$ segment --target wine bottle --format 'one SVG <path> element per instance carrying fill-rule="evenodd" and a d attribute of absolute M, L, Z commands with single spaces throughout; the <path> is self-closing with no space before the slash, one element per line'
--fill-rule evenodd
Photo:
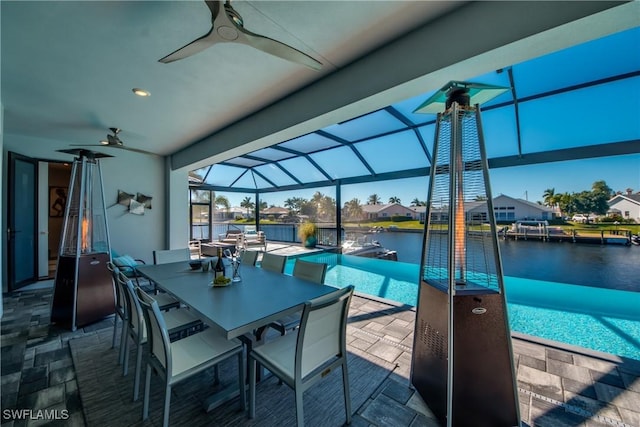
<path fill-rule="evenodd" d="M 214 279 L 224 275 L 225 271 L 224 266 L 222 259 L 222 249 L 218 247 L 218 258 L 214 268 Z"/>

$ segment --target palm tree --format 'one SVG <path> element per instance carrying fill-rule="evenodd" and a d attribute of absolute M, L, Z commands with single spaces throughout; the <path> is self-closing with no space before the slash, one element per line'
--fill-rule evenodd
<path fill-rule="evenodd" d="M 389 202 L 390 204 L 395 203 L 400 204 L 401 202 L 400 198 L 395 196 L 393 196 L 389 198 Z"/>
<path fill-rule="evenodd" d="M 421 202 L 418 198 L 414 198 L 412 202 L 411 201 L 411 206 L 426 206 L 426 202 L 422 201 Z"/>
<path fill-rule="evenodd" d="M 320 207 L 319 212 L 323 217 L 324 219 L 329 220 L 335 220 L 336 214 L 336 200 L 330 196 L 324 195 L 320 203 Z"/>
<path fill-rule="evenodd" d="M 227 216 L 228 217 L 230 209 L 230 203 L 227 197 L 225 196 L 219 196 L 215 197 L 214 202 L 215 207 L 219 209 L 221 206 L 225 209 Z"/>
<path fill-rule="evenodd" d="M 240 204 L 240 206 L 246 209 L 247 211 L 247 216 L 251 215 L 250 214 L 250 211 L 254 209 L 255 205 L 250 196 L 249 198 L 248 196 L 244 198 Z"/>
<path fill-rule="evenodd" d="M 573 212 L 574 206 L 574 199 L 573 195 L 572 195 L 567 192 L 564 193 L 560 194 L 559 195 L 559 199 L 558 203 L 560 209 L 563 214 L 567 214 Z"/>
<path fill-rule="evenodd" d="M 543 195 L 543 199 L 544 205 L 550 207 L 554 207 L 555 189 L 556 188 L 549 188 L 544 191 Z"/>
<path fill-rule="evenodd" d="M 210 201 L 212 196 L 213 191 L 207 190 L 202 190 L 192 189 L 190 194 L 192 202 L 205 203 Z"/>
<path fill-rule="evenodd" d="M 367 204 L 372 205 L 376 205 L 381 203 L 381 201 L 380 196 L 376 194 L 373 194 L 369 196 Z"/>
<path fill-rule="evenodd" d="M 353 219 L 357 219 L 361 218 L 363 213 L 361 203 L 359 199 L 354 198 L 344 204 L 344 213 L 347 218 Z"/>
<path fill-rule="evenodd" d="M 290 215 L 292 215 L 296 213 L 296 203 L 294 199 L 293 198 L 289 198 L 284 201 L 284 207 L 290 210 Z"/>

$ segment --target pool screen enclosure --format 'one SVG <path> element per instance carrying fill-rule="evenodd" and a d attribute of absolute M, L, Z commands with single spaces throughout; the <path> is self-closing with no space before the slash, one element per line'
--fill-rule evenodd
<path fill-rule="evenodd" d="M 412 384 L 443 425 L 452 426 L 500 427 L 520 425 L 518 401 L 500 258 L 480 116 L 480 104 L 508 89 L 499 87 L 462 82 L 450 82 L 415 111 L 437 114 L 433 159 L 429 187 L 412 362 Z"/>

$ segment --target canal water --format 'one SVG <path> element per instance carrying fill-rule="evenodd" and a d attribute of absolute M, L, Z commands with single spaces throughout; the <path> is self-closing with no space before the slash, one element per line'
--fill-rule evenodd
<path fill-rule="evenodd" d="M 544 281 L 640 292 L 640 246 L 581 244 L 565 242 L 543 242 L 535 240 L 521 241 L 499 240 L 504 274 L 508 276 Z M 392 232 L 383 232 L 371 235 L 372 240 L 378 240 L 384 247 L 397 252 L 399 261 L 416 264 L 420 264 L 422 247 L 422 233 Z"/>

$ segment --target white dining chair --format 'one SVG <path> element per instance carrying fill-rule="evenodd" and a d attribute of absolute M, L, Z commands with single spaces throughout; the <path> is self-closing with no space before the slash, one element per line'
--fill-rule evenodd
<path fill-rule="evenodd" d="M 295 262 L 293 272 L 293 276 L 316 283 L 320 284 L 324 283 L 325 278 L 327 269 L 327 263 L 319 263 L 307 261 L 300 259 L 296 259 Z"/>
<path fill-rule="evenodd" d="M 286 261 L 286 257 L 269 253 L 264 253 L 261 260 L 260 265 L 263 269 L 280 273 L 283 273 Z"/>
<path fill-rule="evenodd" d="M 154 264 L 162 264 L 183 261 L 189 261 L 191 258 L 191 252 L 189 247 L 185 247 L 185 248 L 165 250 L 153 250 L 153 256 Z"/>
<path fill-rule="evenodd" d="M 127 318 L 126 309 L 126 300 L 124 295 L 121 291 L 121 287 L 118 283 L 118 278 L 121 270 L 111 262 L 107 262 L 107 269 L 111 272 L 116 296 L 115 302 L 114 323 L 112 342 L 111 348 L 115 348 L 116 339 L 118 328 L 118 320 L 119 318 L 121 323 L 120 332 L 120 347 L 118 359 L 119 364 L 123 363 L 124 351 L 123 340 L 125 336 Z"/>
<path fill-rule="evenodd" d="M 318 263 L 306 261 L 296 258 L 293 271 L 293 276 L 312 282 L 319 284 L 323 284 L 326 275 L 327 265 L 326 263 Z M 270 327 L 278 331 L 281 335 L 285 335 L 287 330 L 293 329 L 299 325 L 301 316 L 300 312 L 281 318 L 269 324 Z"/>
<path fill-rule="evenodd" d="M 257 366 L 262 366 L 271 372 L 294 390 L 295 398 L 297 427 L 302 427 L 304 423 L 303 398 L 304 392 L 326 376 L 331 370 L 342 367 L 343 387 L 347 425 L 351 422 L 351 408 L 347 367 L 346 328 L 348 310 L 354 287 L 349 286 L 305 303 L 300 326 L 296 333 L 291 333 L 267 342 L 261 346 L 254 347 L 248 355 L 249 367 L 249 418 L 255 418 L 256 383 Z"/>
<path fill-rule="evenodd" d="M 111 262 L 107 262 L 107 267 L 112 274 L 116 293 L 116 316 L 119 316 L 118 310 L 120 306 L 124 313 L 125 303 L 124 294 L 120 292 L 120 288 L 117 284 L 118 280 L 118 273 L 122 273 L 129 279 L 135 279 L 127 271 L 122 269 Z M 181 304 L 177 299 L 170 295 L 165 293 L 156 293 L 153 298 L 157 301 L 161 311 L 165 311 L 174 308 L 179 308 Z M 116 336 L 115 329 L 117 322 L 117 318 L 114 321 L 114 333 L 112 347 L 112 349 L 115 345 Z M 139 286 L 137 277 L 135 278 L 136 282 Z"/>
<path fill-rule="evenodd" d="M 207 369 L 233 356 L 238 358 L 238 384 L 240 399 L 240 404 L 243 412 L 246 408 L 245 377 L 245 367 L 243 359 L 243 347 L 241 342 L 237 339 L 228 340 L 213 328 L 209 329 L 174 342 L 170 342 L 167 325 L 155 301 L 148 295 L 139 289 L 137 293 L 142 307 L 147 327 L 151 332 L 149 337 L 150 343 L 150 351 L 147 361 L 143 408 L 143 420 L 148 419 L 151 377 L 152 371 L 157 373 L 164 382 L 163 426 L 167 427 L 169 423 L 171 388 L 175 384 L 198 374 Z"/>
<path fill-rule="evenodd" d="M 141 306 L 132 281 L 126 278 L 124 274 L 120 273 L 118 282 L 121 287 L 121 292 L 126 296 L 127 320 L 122 345 L 124 349 L 123 377 L 128 374 L 129 350 L 129 343 L 128 336 L 132 339 L 136 347 L 136 356 L 135 375 L 133 397 L 134 402 L 138 399 L 142 359 L 142 346 L 147 343 L 148 337 L 148 331 L 145 323 Z M 187 309 L 178 309 L 161 313 L 170 335 L 174 336 L 185 335 L 190 331 L 194 331 L 202 326 L 202 321 Z M 145 293 L 149 299 L 153 298 Z"/>
<path fill-rule="evenodd" d="M 245 250 L 241 252 L 240 259 L 241 264 L 255 266 L 259 252 L 257 251 L 249 250 Z"/>

